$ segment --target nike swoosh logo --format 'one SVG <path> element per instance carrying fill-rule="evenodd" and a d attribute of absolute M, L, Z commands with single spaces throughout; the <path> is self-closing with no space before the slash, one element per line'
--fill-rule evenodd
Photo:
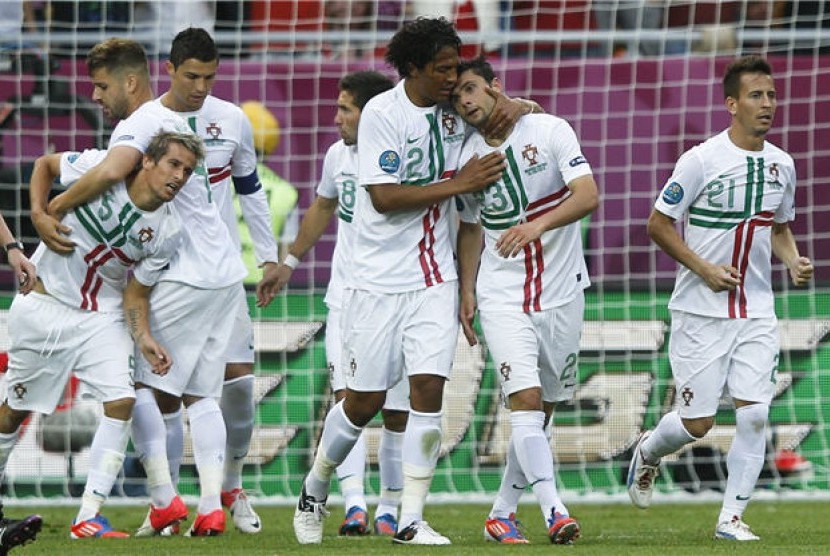
<path fill-rule="evenodd" d="M 750 499 L 750 496 L 748 496 L 736 495 L 736 500 L 741 501 L 746 501 Z"/>
<path fill-rule="evenodd" d="M 421 137 L 417 137 L 415 138 L 407 138 L 407 144 L 412 144 L 417 142 L 421 140 Z"/>
<path fill-rule="evenodd" d="M 524 490 L 525 488 L 525 486 L 520 486 L 514 483 L 514 484 L 511 485 L 513 489 L 520 490 Z"/>

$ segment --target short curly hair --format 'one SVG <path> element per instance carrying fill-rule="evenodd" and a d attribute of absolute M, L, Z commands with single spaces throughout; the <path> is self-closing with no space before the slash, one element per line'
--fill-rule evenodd
<path fill-rule="evenodd" d="M 411 66 L 420 69 L 432 62 L 439 51 L 448 46 L 458 51 L 461 45 L 461 40 L 452 23 L 443 17 L 437 18 L 419 17 L 413 21 L 407 22 L 392 38 L 388 44 L 385 59 L 388 64 L 396 69 L 401 79 L 409 76 Z"/>

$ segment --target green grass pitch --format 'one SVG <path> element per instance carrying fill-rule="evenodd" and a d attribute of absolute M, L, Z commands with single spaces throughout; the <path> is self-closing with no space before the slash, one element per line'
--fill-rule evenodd
<path fill-rule="evenodd" d="M 334 505 L 326 522 L 323 545 L 302 547 L 295 542 L 291 523 L 294 508 L 282 506 L 257 506 L 265 528 L 260 535 L 243 535 L 231 527 L 222 537 L 206 538 L 95 539 L 69 540 L 69 525 L 77 510 L 75 506 L 17 506 L 8 500 L 4 511 L 10 518 L 38 512 L 44 517 L 44 527 L 35 542 L 12 550 L 14 556 L 40 555 L 61 556 L 72 554 L 111 556 L 117 555 L 174 556 L 194 555 L 357 554 L 363 555 L 442 554 L 450 555 L 515 554 L 645 555 L 740 554 L 830 554 L 830 530 L 827 519 L 830 501 L 790 502 L 754 501 L 744 518 L 763 540 L 753 543 L 736 543 L 711 540 L 719 505 L 710 503 L 660 504 L 643 511 L 624 504 L 568 504 L 572 513 L 581 523 L 583 535 L 573 546 L 551 546 L 548 542 L 538 505 L 522 505 L 519 513 L 531 546 L 502 546 L 485 542 L 482 535 L 483 521 L 489 505 L 428 504 L 426 516 L 434 527 L 453 541 L 452 547 L 422 547 L 394 546 L 389 539 L 376 537 L 343 538 L 336 536 L 343 509 Z M 146 511 L 142 506 L 108 506 L 105 513 L 115 527 L 130 530 L 140 525 Z"/>

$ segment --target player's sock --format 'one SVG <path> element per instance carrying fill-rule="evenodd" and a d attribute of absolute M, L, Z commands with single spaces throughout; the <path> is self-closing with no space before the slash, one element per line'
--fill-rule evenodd
<path fill-rule="evenodd" d="M 335 470 L 344 460 L 362 432 L 362 428 L 354 425 L 348 418 L 343 409 L 343 401 L 341 400 L 331 408 L 326 417 L 322 434 L 311 470 L 305 480 L 306 493 L 310 496 L 319 501 L 326 499 L 329 491 L 330 479 Z"/>
<path fill-rule="evenodd" d="M 181 408 L 173 413 L 163 414 L 163 418 L 166 431 L 166 445 L 167 455 L 171 478 L 173 484 L 177 486 L 179 479 L 180 469 L 184 451 L 184 428 L 183 411 Z"/>
<path fill-rule="evenodd" d="M 758 403 L 737 408 L 735 412 L 736 429 L 734 438 L 727 456 L 727 467 L 728 475 L 723 503 L 718 522 L 731 521 L 733 516 L 742 517 L 756 484 L 764 463 L 766 452 L 766 427 L 769 405 Z"/>
<path fill-rule="evenodd" d="M 511 443 L 515 446 L 516 455 L 526 478 L 532 489 L 540 505 L 543 517 L 546 521 L 550 517 L 552 507 L 557 512 L 567 515 L 567 511 L 558 495 L 555 479 L 551 449 L 544 430 L 544 424 L 545 416 L 543 411 L 514 411 L 510 415 L 511 429 Z"/>
<path fill-rule="evenodd" d="M 342 495 L 344 499 L 344 508 L 347 510 L 355 506 L 365 509 L 367 508 L 364 491 L 364 484 L 366 460 L 366 451 L 365 434 L 360 434 L 357 440 L 345 459 L 336 469 Z"/>
<path fill-rule="evenodd" d="M 89 455 L 90 466 L 80 508 L 75 521 L 77 523 L 94 518 L 109 495 L 125 460 L 125 453 L 130 431 L 130 422 L 111 418 L 104 415 L 99 423 L 90 448 Z"/>
<path fill-rule="evenodd" d="M 17 431 L 8 434 L 0 433 L 0 480 L 4 476 L 7 463 L 12 451 L 17 443 L 19 436 L 19 428 Z"/>
<path fill-rule="evenodd" d="M 657 426 L 645 441 L 641 444 L 641 450 L 647 463 L 653 464 L 664 456 L 675 452 L 687 444 L 698 439 L 686 430 L 679 415 L 676 411 L 671 411 L 662 417 Z"/>
<path fill-rule="evenodd" d="M 404 486 L 401 501 L 401 517 L 400 523 L 403 528 L 414 521 L 423 520 L 423 508 L 433 477 L 440 449 L 442 434 L 441 423 L 442 413 L 424 413 L 411 410 L 409 416 L 403 443 L 402 466 L 404 481 Z"/>
<path fill-rule="evenodd" d="M 198 514 L 206 514 L 221 508 L 221 491 L 225 452 L 226 436 L 221 411 L 215 399 L 211 398 L 203 398 L 187 407 L 187 411 L 191 434 L 194 457 L 199 478 L 200 494 L 198 509 Z"/>
<path fill-rule="evenodd" d="M 402 448 L 405 433 L 388 430 L 383 426 L 378 451 L 378 457 L 380 481 L 380 493 L 379 502 L 375 514 L 377 516 L 388 514 L 397 519 L 398 515 L 398 506 L 400 502 L 404 483 L 402 465 Z"/>
<path fill-rule="evenodd" d="M 147 388 L 136 389 L 136 401 L 134 405 L 131 431 L 134 445 L 147 476 L 147 484 L 152 504 L 158 508 L 168 507 L 176 494 L 173 486 L 169 468 L 166 450 L 166 433 L 164 420 L 151 389 Z"/>
<path fill-rule="evenodd" d="M 227 432 L 227 442 L 222 491 L 230 491 L 242 487 L 242 471 L 244 460 L 249 451 L 255 422 L 255 409 L 253 400 L 254 386 L 254 375 L 246 375 L 224 382 L 220 405 Z"/>
<path fill-rule="evenodd" d="M 512 513 L 517 511 L 519 501 L 528 483 L 517 456 L 515 447 L 512 441 L 508 443 L 508 452 L 504 471 L 499 489 L 490 512 L 489 517 L 507 518 Z"/>

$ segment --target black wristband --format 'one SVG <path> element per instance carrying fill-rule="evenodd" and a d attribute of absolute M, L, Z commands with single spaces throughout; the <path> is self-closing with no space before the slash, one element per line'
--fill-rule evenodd
<path fill-rule="evenodd" d="M 3 246 L 6 253 L 8 254 L 9 251 L 14 249 L 18 249 L 22 251 L 24 250 L 24 247 L 22 243 L 18 241 L 13 241 Z"/>

